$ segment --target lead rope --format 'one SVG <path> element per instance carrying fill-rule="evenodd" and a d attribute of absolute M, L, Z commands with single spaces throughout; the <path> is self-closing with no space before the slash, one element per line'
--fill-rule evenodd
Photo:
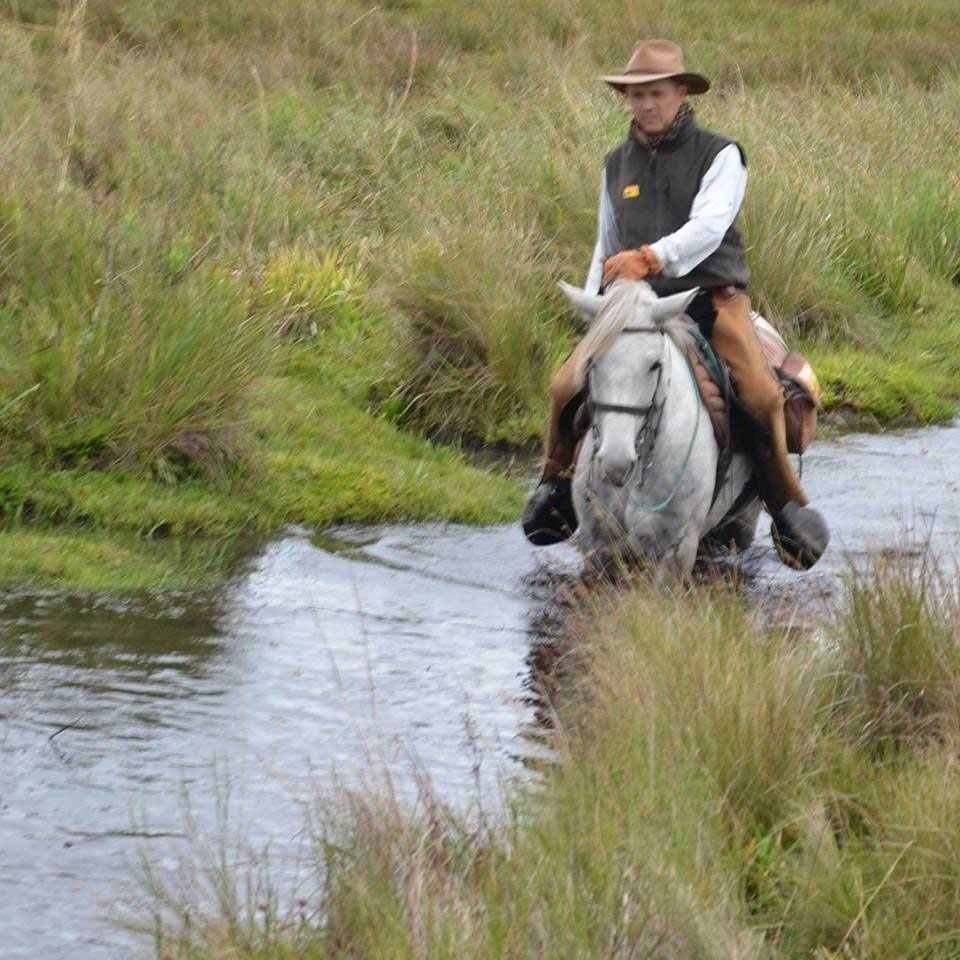
<path fill-rule="evenodd" d="M 697 400 L 696 407 L 697 413 L 694 428 L 680 472 L 668 496 L 657 505 L 650 507 L 641 504 L 633 503 L 641 510 L 650 514 L 655 514 L 661 512 L 668 507 L 679 490 L 688 469 L 699 427 L 700 413 L 699 393 L 694 372 L 689 360 L 684 357 L 690 376 L 695 398 Z M 634 493 L 630 493 L 631 499 L 634 497 Z"/>

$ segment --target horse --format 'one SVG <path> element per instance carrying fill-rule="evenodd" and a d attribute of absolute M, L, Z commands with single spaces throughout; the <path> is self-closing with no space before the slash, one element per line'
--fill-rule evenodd
<path fill-rule="evenodd" d="M 577 456 L 572 487 L 573 502 L 579 522 L 575 543 L 590 568 L 605 572 L 621 561 L 643 561 L 659 580 L 668 575 L 683 578 L 691 572 L 701 549 L 732 542 L 742 551 L 754 539 L 761 503 L 746 490 L 754 469 L 749 455 L 734 451 L 717 490 L 720 450 L 686 353 L 692 342 L 692 322 L 683 314 L 697 290 L 659 298 L 645 281 L 619 280 L 602 296 L 593 296 L 566 283 L 559 284 L 576 312 L 591 326 L 577 349 L 579 382 L 587 387 L 591 424 Z"/>

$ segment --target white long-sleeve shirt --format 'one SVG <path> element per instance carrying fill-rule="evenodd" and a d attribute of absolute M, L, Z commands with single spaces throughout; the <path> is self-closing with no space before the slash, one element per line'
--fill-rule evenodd
<path fill-rule="evenodd" d="M 747 182 L 747 172 L 737 144 L 730 144 L 720 151 L 704 175 L 699 189 L 692 203 L 689 220 L 678 230 L 659 239 L 651 245 L 661 264 L 664 275 L 681 278 L 717 250 L 726 232 L 734 222 L 742 204 Z M 585 286 L 587 292 L 598 294 L 602 281 L 604 259 L 621 249 L 613 208 L 607 189 L 606 174 L 604 170 L 599 197 L 597 239 Z"/>

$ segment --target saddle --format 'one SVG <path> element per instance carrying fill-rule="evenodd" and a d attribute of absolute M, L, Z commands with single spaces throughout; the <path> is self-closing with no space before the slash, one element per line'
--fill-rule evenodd
<path fill-rule="evenodd" d="M 815 437 L 818 411 L 822 394 L 815 372 L 803 355 L 790 349 L 775 328 L 756 311 L 751 311 L 751 319 L 765 357 L 783 389 L 787 448 L 790 453 L 802 454 Z M 694 325 L 692 329 L 694 344 L 687 352 L 687 358 L 693 371 L 700 394 L 708 413 L 722 460 L 729 456 L 735 432 L 732 428 L 733 411 L 752 421 L 737 401 L 726 364 L 718 358 L 707 340 Z M 561 414 L 561 426 L 578 444 L 590 426 L 590 410 L 585 387 L 567 403 Z"/>
<path fill-rule="evenodd" d="M 815 437 L 818 411 L 822 393 L 815 372 L 802 354 L 790 350 L 776 329 L 756 311 L 751 311 L 751 320 L 760 343 L 762 352 L 783 390 L 787 448 L 790 453 L 802 454 Z M 710 417 L 718 446 L 723 453 L 727 451 L 733 439 L 731 431 L 731 400 L 739 411 L 746 413 L 737 401 L 726 364 L 717 357 L 709 343 L 698 330 L 694 328 L 694 346 L 687 353 L 702 399 Z"/>

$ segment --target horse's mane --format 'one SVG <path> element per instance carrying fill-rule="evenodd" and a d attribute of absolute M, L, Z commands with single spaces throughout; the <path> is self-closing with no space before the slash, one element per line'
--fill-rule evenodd
<path fill-rule="evenodd" d="M 608 350 L 625 327 L 638 320 L 638 314 L 649 315 L 650 309 L 658 298 L 649 285 L 642 281 L 621 280 L 614 283 L 604 298 L 605 303 L 594 319 L 588 331 L 577 348 L 577 360 L 574 372 L 575 388 L 580 391 L 586 381 L 586 375 L 590 364 Z M 659 326 L 684 354 L 693 343 L 692 323 L 685 315 L 681 314 L 659 321 L 649 321 L 655 326 Z"/>

